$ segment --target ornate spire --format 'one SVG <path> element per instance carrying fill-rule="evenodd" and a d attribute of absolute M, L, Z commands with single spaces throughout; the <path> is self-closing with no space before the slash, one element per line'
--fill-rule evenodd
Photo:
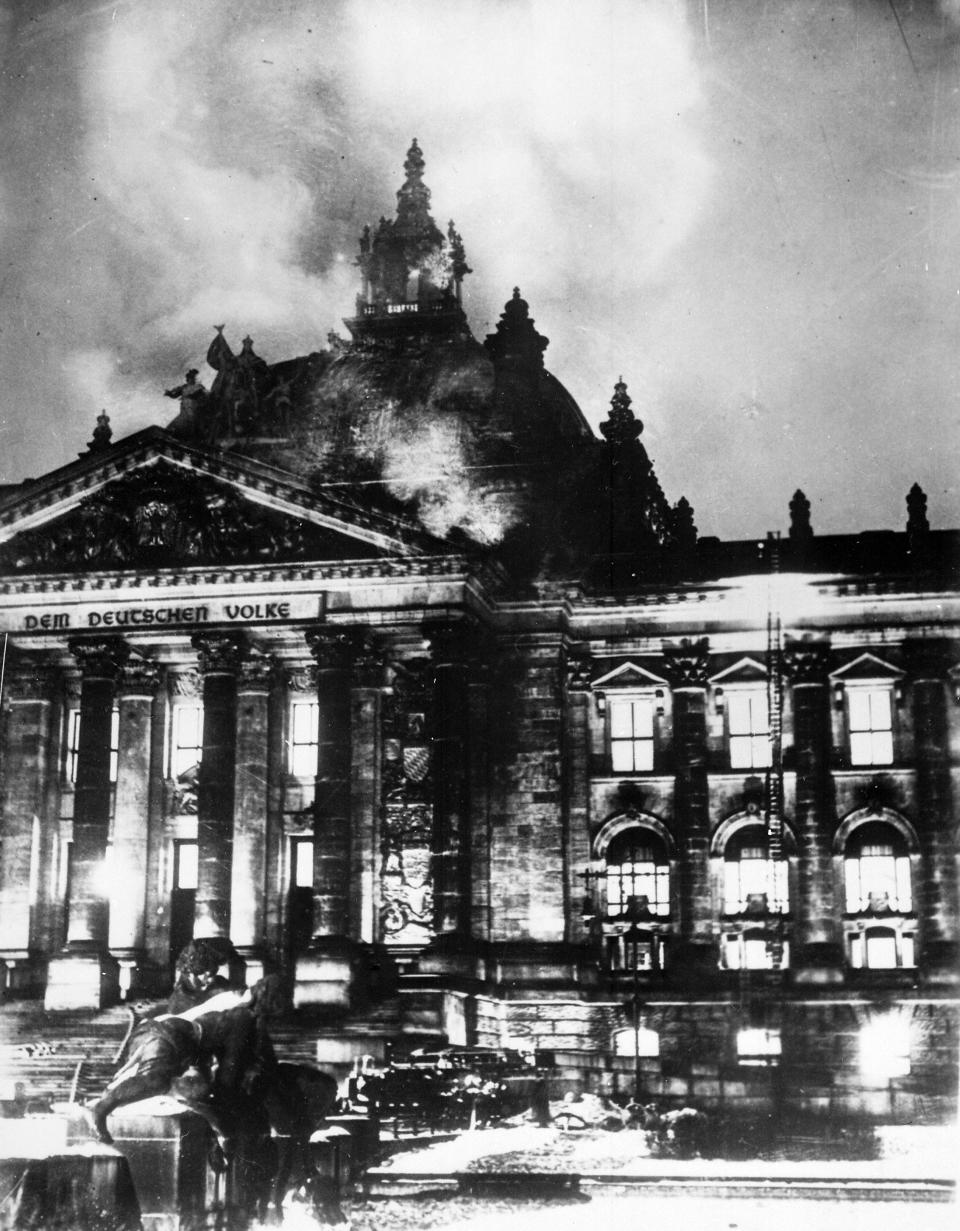
<path fill-rule="evenodd" d="M 87 453 L 93 453 L 101 452 L 109 448 L 112 436 L 109 417 L 104 409 L 97 418 L 91 441 L 87 444 Z"/>
<path fill-rule="evenodd" d="M 600 431 L 612 446 L 623 447 L 631 444 L 639 437 L 643 430 L 643 423 L 635 417 L 631 409 L 632 400 L 627 393 L 627 388 L 621 376 L 615 386 L 614 394 L 611 400 L 611 409 L 607 420 L 600 424 Z"/>
<path fill-rule="evenodd" d="M 519 288 L 514 288 L 512 297 L 506 304 L 494 334 L 488 335 L 483 343 L 495 362 L 505 365 L 538 369 L 543 367 L 543 354 L 550 340 L 539 334 L 529 314 L 529 306 L 521 296 Z"/>
<path fill-rule="evenodd" d="M 789 504 L 790 514 L 790 521 L 789 538 L 796 542 L 803 542 L 813 538 L 813 533 L 810 515 L 811 505 L 802 490 L 797 488 Z"/>

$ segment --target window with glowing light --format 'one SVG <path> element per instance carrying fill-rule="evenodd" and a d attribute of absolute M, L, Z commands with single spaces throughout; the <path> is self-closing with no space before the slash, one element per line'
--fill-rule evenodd
<path fill-rule="evenodd" d="M 850 759 L 851 765 L 887 765 L 893 763 L 893 727 L 892 690 L 888 687 L 872 688 L 848 687 L 846 691 Z"/>
<path fill-rule="evenodd" d="M 894 1011 L 869 1021 L 861 1030 L 859 1038 L 859 1057 L 861 1074 L 868 1081 L 884 1084 L 892 1078 L 908 1076 L 911 1070 L 910 1032 L 908 1023 Z"/>
<path fill-rule="evenodd" d="M 765 688 L 727 690 L 726 702 L 730 763 L 731 769 L 746 769 L 767 768 L 771 763 L 771 758 L 768 701 Z"/>
<path fill-rule="evenodd" d="M 613 773 L 627 773 L 650 772 L 654 767 L 654 733 L 656 704 L 653 698 L 639 698 L 615 697 L 608 700 L 608 714 L 611 766 Z"/>
<path fill-rule="evenodd" d="M 627 830 L 615 836 L 606 851 L 606 918 L 611 919 L 639 919 L 651 916 L 664 918 L 670 914 L 670 873 L 667 853 L 661 840 L 652 832 L 638 828 Z"/>
<path fill-rule="evenodd" d="M 789 945 L 768 931 L 757 929 L 736 933 L 729 933 L 722 938 L 721 965 L 726 970 L 761 970 L 786 969 L 789 965 Z"/>
<path fill-rule="evenodd" d="M 76 783 L 80 738 L 80 726 L 81 712 L 79 708 L 71 708 L 67 714 L 66 767 L 67 780 L 71 783 Z M 109 778 L 111 782 L 116 782 L 119 762 L 119 710 L 115 707 L 111 713 Z"/>
<path fill-rule="evenodd" d="M 313 777 L 317 774 L 319 735 L 319 706 L 317 702 L 305 701 L 294 701 L 290 707 L 289 736 L 289 772 L 296 777 Z"/>
<path fill-rule="evenodd" d="M 771 1066 L 779 1064 L 782 1053 L 781 1035 L 778 1029 L 750 1028 L 741 1029 L 737 1035 L 737 1051 L 738 1063 L 742 1065 Z"/>
<path fill-rule="evenodd" d="M 913 911 L 910 860 L 905 839 L 895 827 L 881 822 L 864 824 L 854 830 L 847 845 L 844 862 L 845 906 L 847 914 L 894 912 L 904 914 Z"/>
<path fill-rule="evenodd" d="M 745 827 L 733 835 L 725 846 L 723 864 L 723 912 L 729 915 L 747 914 L 786 913 L 788 909 L 788 864 L 786 859 L 770 860 L 766 832 L 761 825 Z"/>
<path fill-rule="evenodd" d="M 658 1058 L 660 1054 L 659 1034 L 655 1031 L 642 1027 L 636 1030 L 631 1027 L 618 1030 L 614 1036 L 614 1055 L 635 1058 Z"/>
<path fill-rule="evenodd" d="M 170 758 L 170 777 L 180 779 L 196 770 L 202 758 L 203 736 L 203 706 L 198 703 L 181 703 L 174 706 L 172 718 Z"/>
<path fill-rule="evenodd" d="M 915 968 L 915 941 L 913 936 L 898 928 L 875 926 L 850 935 L 850 962 L 853 969 L 889 970 Z"/>

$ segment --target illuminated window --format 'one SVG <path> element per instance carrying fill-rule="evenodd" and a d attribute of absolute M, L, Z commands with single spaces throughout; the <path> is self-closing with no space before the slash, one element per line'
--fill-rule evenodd
<path fill-rule="evenodd" d="M 915 944 L 913 936 L 895 928 L 877 926 L 868 928 L 861 932 L 850 934 L 850 964 L 855 969 L 872 969 L 877 970 L 915 967 Z"/>
<path fill-rule="evenodd" d="M 630 1027 L 618 1030 L 614 1036 L 614 1054 L 618 1056 L 648 1058 L 656 1058 L 660 1056 L 659 1034 L 652 1030 L 642 1027 L 638 1030 Z"/>
<path fill-rule="evenodd" d="M 80 743 L 80 722 L 81 712 L 79 708 L 71 708 L 67 714 L 66 769 L 67 780 L 72 783 L 76 782 L 78 759 Z M 110 761 L 109 774 L 111 782 L 116 782 L 118 772 L 119 754 L 119 710 L 114 708 L 111 715 L 110 748 Z"/>
<path fill-rule="evenodd" d="M 722 941 L 721 964 L 724 969 L 733 970 L 758 970 L 785 969 L 789 964 L 789 946 L 770 932 L 758 929 L 737 933 L 731 933 L 724 936 Z"/>
<path fill-rule="evenodd" d="M 770 1066 L 779 1064 L 782 1052 L 781 1039 L 779 1030 L 759 1028 L 744 1028 L 737 1033 L 737 1048 L 738 1062 L 743 1065 Z"/>
<path fill-rule="evenodd" d="M 861 1073 L 868 1081 L 885 1083 L 892 1078 L 908 1076 L 911 1070 L 910 1036 L 908 1023 L 895 1013 L 889 1013 L 875 1019 L 862 1028 L 859 1039 L 859 1056 Z"/>
<path fill-rule="evenodd" d="M 774 861 L 769 858 L 766 834 L 762 826 L 749 826 L 739 831 L 728 841 L 724 850 L 723 875 L 723 910 L 725 914 L 748 914 L 785 913 L 788 908 L 788 862 L 784 859 Z"/>
<path fill-rule="evenodd" d="M 171 737 L 170 776 L 178 780 L 194 772 L 202 759 L 203 735 L 203 706 L 198 703 L 181 703 L 174 706 Z"/>
<path fill-rule="evenodd" d="M 175 844 L 174 888 L 182 890 L 196 890 L 198 886 L 199 861 L 198 856 L 198 843 L 194 841 L 180 841 Z"/>
<path fill-rule="evenodd" d="M 665 968 L 666 954 L 664 941 L 662 937 L 652 931 L 640 929 L 628 929 L 608 934 L 606 938 L 607 961 L 611 970 L 619 972 L 646 972 L 661 971 Z"/>
<path fill-rule="evenodd" d="M 607 852 L 606 885 L 606 914 L 609 919 L 645 918 L 649 915 L 663 917 L 669 916 L 669 864 L 663 844 L 653 833 L 638 829 L 630 829 L 616 836 L 611 842 Z"/>
<path fill-rule="evenodd" d="M 317 774 L 319 734 L 319 706 L 317 702 L 297 701 L 292 704 L 290 712 L 289 772 L 296 777 L 313 777 Z"/>
<path fill-rule="evenodd" d="M 311 839 L 295 839 L 292 844 L 292 887 L 312 889 L 314 880 L 314 845 Z"/>
<path fill-rule="evenodd" d="M 608 703 L 611 764 L 613 773 L 631 773 L 652 771 L 654 767 L 654 725 L 655 703 L 652 698 L 613 698 Z"/>
<path fill-rule="evenodd" d="M 739 689 L 726 692 L 726 703 L 729 741 L 730 765 L 732 769 L 748 769 L 768 767 L 771 763 L 768 708 L 766 691 L 758 689 Z"/>
<path fill-rule="evenodd" d="M 913 910 L 910 861 L 905 840 L 893 826 L 882 823 L 868 823 L 855 829 L 847 846 L 844 863 L 845 883 L 845 909 L 849 914 L 890 912 L 909 913 Z"/>
<path fill-rule="evenodd" d="M 850 687 L 846 690 L 850 752 L 850 762 L 854 765 L 884 765 L 893 763 L 893 748 L 891 688 L 876 688 Z"/>

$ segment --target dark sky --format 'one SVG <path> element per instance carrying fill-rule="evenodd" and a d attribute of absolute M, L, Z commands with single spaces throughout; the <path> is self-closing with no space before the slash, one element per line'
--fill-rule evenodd
<path fill-rule="evenodd" d="M 420 138 L 437 221 L 457 220 L 473 270 L 465 302 L 477 337 L 488 333 L 516 284 L 551 343 L 545 360 L 597 424 L 622 374 L 669 500 L 688 495 L 702 533 L 740 537 L 786 527 L 789 495 L 800 485 L 812 501 L 814 530 L 832 532 L 902 526 L 910 484 L 926 488 L 934 526 L 960 526 L 957 352 L 960 312 L 960 0 L 624 0 L 191 0 L 76 0 L 0 3 L 0 482 L 15 482 L 68 461 L 84 448 L 101 408 L 110 414 L 116 438 L 176 413 L 161 391 L 203 360 L 214 323 L 236 344 L 249 331 L 268 362 L 318 348 L 352 306 L 356 237 L 362 224 L 392 210 L 410 137 Z"/>

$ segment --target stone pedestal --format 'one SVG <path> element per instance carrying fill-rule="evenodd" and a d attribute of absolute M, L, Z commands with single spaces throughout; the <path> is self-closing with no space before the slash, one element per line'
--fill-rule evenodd
<path fill-rule="evenodd" d="M 109 953 L 93 951 L 87 953 L 69 952 L 51 960 L 48 969 L 44 1006 L 47 1011 L 95 1009 L 99 1010 L 117 1002 L 119 982 L 119 964 Z"/>
<path fill-rule="evenodd" d="M 361 946 L 347 937 L 326 936 L 315 938 L 308 952 L 300 955 L 296 959 L 293 1001 L 295 1008 L 320 1006 L 347 1009 L 351 1007 L 360 959 Z"/>
<path fill-rule="evenodd" d="M 208 1163 L 208 1152 L 212 1137 L 205 1120 L 167 1097 L 158 1097 L 120 1108 L 111 1114 L 109 1124 L 118 1151 L 127 1161 L 139 1202 L 144 1231 L 179 1231 L 203 1225 L 204 1212 L 208 1205 L 210 1179 Z M 84 1121 L 77 1119 L 71 1122 L 71 1135 L 76 1142 L 87 1141 L 89 1132 Z"/>

